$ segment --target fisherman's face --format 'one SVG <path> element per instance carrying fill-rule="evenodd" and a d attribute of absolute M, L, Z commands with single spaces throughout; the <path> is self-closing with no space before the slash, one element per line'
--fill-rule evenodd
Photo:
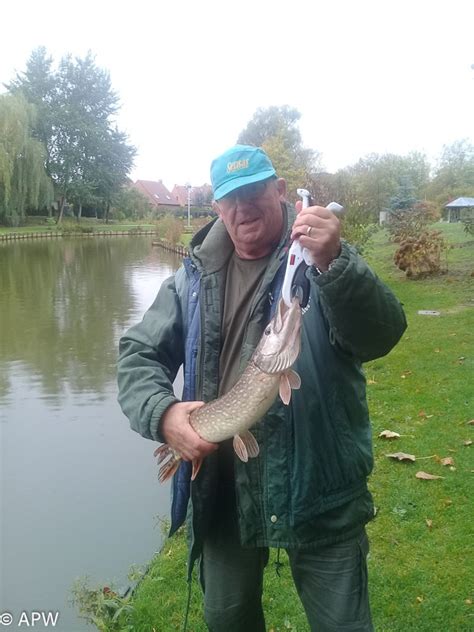
<path fill-rule="evenodd" d="M 239 188 L 215 202 L 215 209 L 222 220 L 233 242 L 237 255 L 244 259 L 257 259 L 268 255 L 279 242 L 283 227 L 283 214 L 281 204 L 286 199 L 286 180 L 273 178 L 247 185 Z"/>

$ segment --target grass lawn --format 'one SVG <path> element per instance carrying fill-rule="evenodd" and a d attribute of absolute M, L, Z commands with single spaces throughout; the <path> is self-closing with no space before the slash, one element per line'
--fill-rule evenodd
<path fill-rule="evenodd" d="M 473 610 L 472 509 L 470 480 L 473 474 L 471 437 L 474 427 L 467 423 L 473 419 L 474 364 L 474 245 L 459 225 L 440 225 L 450 243 L 459 246 L 448 250 L 448 271 L 438 278 L 410 282 L 392 263 L 393 246 L 382 231 L 377 234 L 368 258 L 373 267 L 395 292 L 404 305 L 409 325 L 406 335 L 390 355 L 365 365 L 374 435 L 375 468 L 369 483 L 379 512 L 368 528 L 371 544 L 369 564 L 372 611 L 377 632 L 466 632 L 474 630 Z M 140 632 L 167 632 L 181 629 L 186 606 L 186 546 L 183 534 L 167 542 L 132 598 L 131 629 Z M 307 631 L 308 626 L 293 587 L 286 559 L 280 577 L 274 572 L 274 551 L 265 576 L 265 607 L 268 629 L 274 632 L 290 630 Z M 204 632 L 199 585 L 195 581 L 193 585 L 188 632 Z M 415 455 L 416 462 L 401 462 L 385 456 L 393 451 Z M 377 436 L 386 429 L 400 433 L 400 438 L 388 441 Z M 419 470 L 441 477 L 435 480 L 419 480 L 415 475 Z M 418 310 L 437 310 L 440 316 L 419 315 Z M 109 624 L 106 630 L 127 629 Z"/>

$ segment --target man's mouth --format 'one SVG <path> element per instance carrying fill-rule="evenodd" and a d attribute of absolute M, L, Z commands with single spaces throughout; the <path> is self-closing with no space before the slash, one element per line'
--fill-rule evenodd
<path fill-rule="evenodd" d="M 247 219 L 241 222 L 241 225 L 247 225 L 252 223 L 258 220 L 259 219 L 258 217 L 254 217 L 254 218 Z"/>

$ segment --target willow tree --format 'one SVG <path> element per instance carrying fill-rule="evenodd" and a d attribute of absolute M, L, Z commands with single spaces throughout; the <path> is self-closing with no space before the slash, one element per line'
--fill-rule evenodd
<path fill-rule="evenodd" d="M 125 182 L 133 164 L 135 148 L 127 143 L 126 135 L 116 130 L 115 119 L 119 109 L 119 97 L 113 89 L 109 73 L 96 65 L 94 55 L 90 52 L 83 58 L 67 55 L 62 58 L 57 69 L 52 68 L 52 60 L 43 47 L 32 52 L 27 64 L 25 72 L 19 73 L 7 87 L 13 94 L 21 94 L 38 108 L 38 122 L 34 131 L 36 136 L 47 147 L 47 170 L 53 181 L 58 202 L 58 224 L 61 220 L 66 201 L 77 209 L 79 218 L 83 206 L 100 208 L 106 217 L 114 197 Z"/>
<path fill-rule="evenodd" d="M 32 130 L 35 120 L 35 107 L 26 102 L 21 95 L 0 95 L 0 223 L 15 226 L 19 225 L 24 218 L 28 208 L 41 208 L 51 204 L 53 197 L 53 189 L 51 181 L 45 172 L 45 149 L 42 143 L 32 137 Z"/>

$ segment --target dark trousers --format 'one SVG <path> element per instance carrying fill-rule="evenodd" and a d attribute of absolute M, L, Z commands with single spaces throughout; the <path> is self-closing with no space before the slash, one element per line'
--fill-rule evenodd
<path fill-rule="evenodd" d="M 311 632 L 373 632 L 368 596 L 366 559 L 369 547 L 366 533 L 364 528 L 356 538 L 334 545 L 318 547 L 311 550 L 288 549 L 291 570 L 297 591 L 304 607 Z M 200 571 L 201 583 L 203 588 L 205 620 L 211 632 L 266 632 L 261 600 L 264 568 L 268 561 L 268 548 L 245 548 L 240 545 L 236 529 L 221 529 L 213 531 L 204 542 Z"/>

